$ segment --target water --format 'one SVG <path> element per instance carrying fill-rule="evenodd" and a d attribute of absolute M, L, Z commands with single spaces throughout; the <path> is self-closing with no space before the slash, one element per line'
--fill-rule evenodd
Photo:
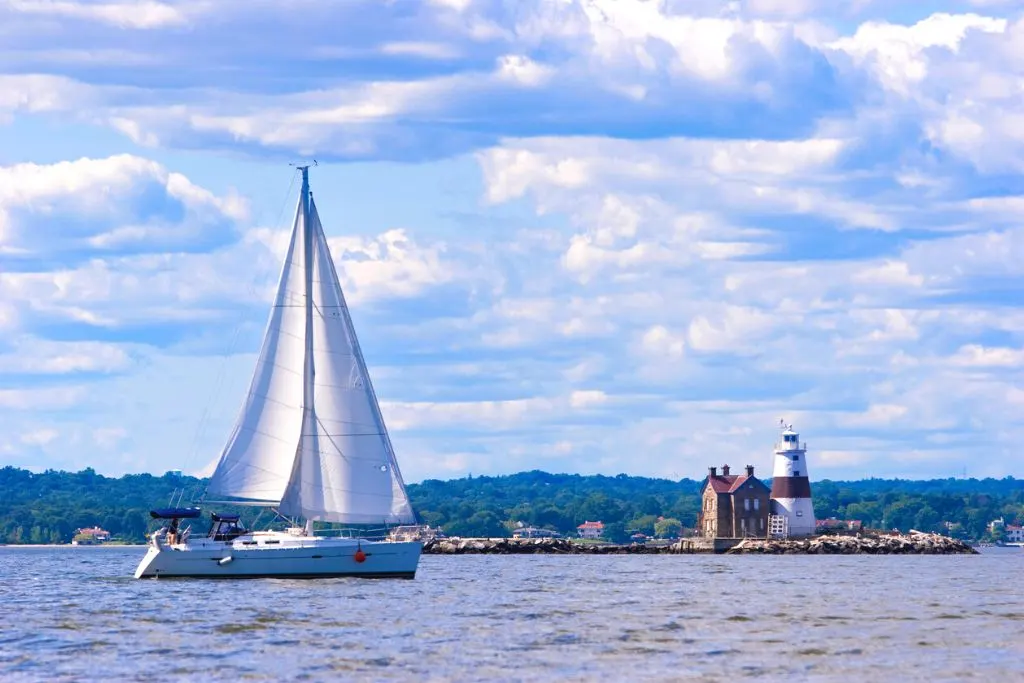
<path fill-rule="evenodd" d="M 993 550 L 978 556 L 497 556 L 423 557 L 417 580 L 175 580 L 137 581 L 130 578 L 144 548 L 0 548 L 0 681 L 142 680 L 147 681 L 325 680 L 654 681 L 748 678 L 841 681 L 1024 680 L 1024 654 L 1018 641 L 1024 629 L 1024 593 L 1019 586 L 1024 550 Z"/>

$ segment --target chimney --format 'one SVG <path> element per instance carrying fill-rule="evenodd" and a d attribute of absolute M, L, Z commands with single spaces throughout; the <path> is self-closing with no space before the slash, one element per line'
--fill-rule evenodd
<path fill-rule="evenodd" d="M 723 476 L 729 476 L 730 474 L 730 469 L 729 465 L 726 464 L 722 466 L 722 472 Z"/>
<path fill-rule="evenodd" d="M 717 468 L 715 467 L 709 467 L 709 477 L 716 477 L 717 475 Z"/>
<path fill-rule="evenodd" d="M 750 465 L 746 465 L 746 473 L 747 477 L 753 477 L 754 475 L 754 466 Z"/>

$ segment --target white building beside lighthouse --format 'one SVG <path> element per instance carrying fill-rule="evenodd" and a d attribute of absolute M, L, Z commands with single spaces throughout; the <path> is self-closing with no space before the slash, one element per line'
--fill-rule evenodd
<path fill-rule="evenodd" d="M 773 474 L 770 505 L 770 514 L 785 521 L 786 534 L 791 537 L 809 536 L 815 534 L 816 528 L 806 456 L 806 444 L 800 442 L 798 433 L 793 430 L 792 426 L 779 421 L 782 429 L 781 440 L 775 445 Z"/>

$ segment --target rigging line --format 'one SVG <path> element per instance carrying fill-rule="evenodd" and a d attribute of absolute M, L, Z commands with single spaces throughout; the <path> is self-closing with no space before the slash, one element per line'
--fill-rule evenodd
<path fill-rule="evenodd" d="M 226 371 L 227 359 L 235 349 L 241 330 L 241 321 L 235 325 L 228 347 L 228 352 L 222 358 L 214 385 L 214 391 L 210 401 L 205 404 L 200 420 L 193 437 L 189 455 L 185 464 L 185 468 L 191 468 L 198 455 L 199 440 L 206 428 L 210 413 L 210 405 L 217 400 L 220 396 Z"/>
<path fill-rule="evenodd" d="M 323 431 L 324 435 L 342 458 L 345 462 L 350 462 L 348 458 L 341 450 L 336 443 L 331 435 L 318 416 L 314 413 L 317 423 Z"/>

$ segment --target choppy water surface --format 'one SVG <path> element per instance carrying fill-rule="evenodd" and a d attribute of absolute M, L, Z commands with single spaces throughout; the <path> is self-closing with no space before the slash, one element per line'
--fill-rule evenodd
<path fill-rule="evenodd" d="M 974 557 L 760 556 L 501 556 L 423 557 L 416 580 L 135 580 L 130 577 L 144 548 L 63 548 L 0 548 L 0 680 L 361 680 L 668 680 L 738 678 L 863 681 L 987 679 L 991 681 L 1024 680 L 1024 591 L 1019 590 L 1024 550 L 995 550 Z"/>

